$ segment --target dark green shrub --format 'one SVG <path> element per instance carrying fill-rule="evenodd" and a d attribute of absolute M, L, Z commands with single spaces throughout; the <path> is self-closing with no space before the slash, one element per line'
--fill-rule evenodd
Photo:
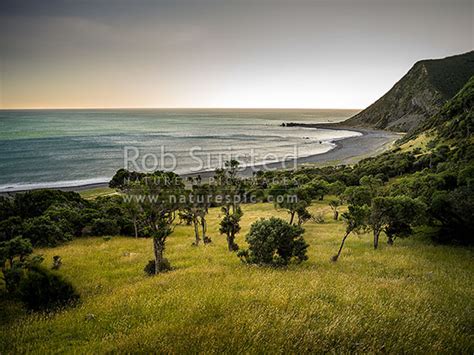
<path fill-rule="evenodd" d="M 150 260 L 147 264 L 144 269 L 144 271 L 147 275 L 151 276 L 155 275 L 155 260 Z M 165 272 L 171 270 L 171 266 L 168 260 L 169 259 L 164 258 L 161 263 L 159 267 L 159 272 Z"/>
<path fill-rule="evenodd" d="M 434 193 L 430 207 L 431 215 L 440 223 L 440 227 L 439 233 L 435 236 L 435 240 L 444 243 L 457 243 L 467 245 L 474 244 L 474 187 L 462 187 L 451 192 L 441 191 Z"/>
<path fill-rule="evenodd" d="M 8 293 L 12 295 L 16 295 L 21 281 L 26 275 L 26 271 L 23 266 L 19 263 L 15 262 L 11 267 L 3 270 L 3 278 L 5 283 L 5 287 Z"/>
<path fill-rule="evenodd" d="M 48 270 L 38 266 L 34 266 L 28 270 L 25 277 L 20 281 L 19 289 L 20 299 L 24 302 L 28 309 L 37 311 L 40 310 L 50 310 L 69 305 L 74 305 L 79 299 L 79 295 L 71 284 L 60 276 L 55 274 Z"/>
<path fill-rule="evenodd" d="M 111 219 L 99 218 L 94 220 L 91 227 L 91 231 L 92 235 L 97 236 L 111 235 L 115 235 L 119 234 L 120 230 L 120 229 L 115 220 Z"/>
<path fill-rule="evenodd" d="M 308 245 L 303 238 L 304 229 L 300 226 L 292 225 L 281 219 L 273 217 L 267 220 L 263 218 L 252 224 L 249 232 L 246 237 L 250 249 L 239 252 L 238 255 L 244 262 L 256 264 L 263 264 L 277 266 L 282 266 L 287 265 L 293 260 L 297 262 L 301 262 L 308 259 L 306 253 Z"/>
<path fill-rule="evenodd" d="M 0 219 L 0 241 L 6 241 L 11 239 L 15 237 L 15 236 L 22 235 L 23 233 L 23 224 L 21 218 L 17 216 L 13 216 L 3 220 Z"/>
<path fill-rule="evenodd" d="M 14 206 L 15 214 L 23 218 L 28 218 L 37 217 L 43 214 L 51 205 L 67 203 L 72 204 L 82 204 L 84 201 L 77 192 L 66 192 L 58 190 L 35 190 L 29 192 L 16 194 L 14 200 Z"/>
<path fill-rule="evenodd" d="M 29 239 L 34 246 L 48 246 L 52 247 L 57 245 L 63 242 L 71 239 L 71 235 L 67 234 L 64 234 L 60 227 L 53 221 L 49 217 L 42 216 L 29 219 L 25 222 L 24 227 L 23 237 Z"/>

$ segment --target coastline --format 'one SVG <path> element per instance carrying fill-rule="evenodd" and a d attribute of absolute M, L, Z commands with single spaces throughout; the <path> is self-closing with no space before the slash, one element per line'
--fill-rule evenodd
<path fill-rule="evenodd" d="M 335 165 L 348 165 L 353 164 L 365 158 L 377 155 L 389 149 L 397 139 L 398 139 L 404 134 L 380 130 L 350 127 L 336 124 L 286 123 L 285 127 L 299 127 L 313 129 L 347 130 L 360 133 L 362 135 L 339 139 L 331 141 L 336 146 L 327 152 L 307 156 L 282 162 L 276 162 L 258 166 L 248 166 L 239 171 L 239 175 L 243 177 L 248 177 L 252 176 L 253 172 L 260 170 L 264 165 L 266 170 L 277 170 L 295 166 L 300 167 L 306 165 L 318 166 Z M 67 191 L 83 192 L 89 190 L 108 187 L 108 182 L 102 183 L 90 183 L 81 185 L 46 188 Z M 183 174 L 179 175 L 184 178 L 200 176 L 204 179 L 209 178 L 214 175 L 214 171 L 203 171 Z M 41 189 L 43 188 L 28 189 L 0 192 L 0 196 L 10 195 L 23 192 Z"/>

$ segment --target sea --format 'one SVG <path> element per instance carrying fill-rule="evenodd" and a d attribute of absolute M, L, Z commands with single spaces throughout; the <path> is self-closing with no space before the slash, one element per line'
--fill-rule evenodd
<path fill-rule="evenodd" d="M 71 187 L 108 182 L 119 168 L 142 171 L 166 170 L 182 174 L 221 168 L 225 160 L 236 159 L 244 166 L 260 166 L 265 163 L 324 153 L 335 147 L 335 141 L 360 134 L 352 131 L 293 127 L 282 127 L 283 122 L 312 123 L 332 123 L 344 120 L 358 112 L 353 110 L 326 110 L 204 109 L 82 109 L 78 110 L 0 110 L 0 192 L 16 191 L 40 188 Z"/>

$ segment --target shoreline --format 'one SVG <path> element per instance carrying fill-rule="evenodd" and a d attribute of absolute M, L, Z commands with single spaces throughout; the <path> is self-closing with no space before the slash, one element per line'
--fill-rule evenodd
<path fill-rule="evenodd" d="M 326 152 L 290 160 L 246 167 L 239 171 L 239 175 L 243 177 L 251 177 L 253 172 L 261 170 L 264 166 L 266 170 L 270 170 L 291 169 L 309 164 L 318 166 L 333 165 L 349 165 L 365 158 L 377 155 L 389 149 L 396 140 L 400 138 L 403 134 L 386 131 L 360 128 L 355 128 L 341 125 L 329 124 L 291 123 L 285 123 L 285 127 L 299 127 L 313 129 L 347 130 L 360 133 L 362 135 L 333 140 L 330 142 L 336 145 L 335 147 Z M 89 190 L 108 187 L 108 182 L 101 183 L 91 183 L 74 186 L 36 188 L 10 191 L 1 191 L 0 196 L 10 195 L 30 191 L 44 189 L 50 189 L 68 191 L 83 192 Z M 198 172 L 180 174 L 181 178 L 195 177 L 199 175 L 204 179 L 209 178 L 214 175 L 214 171 L 202 171 Z"/>

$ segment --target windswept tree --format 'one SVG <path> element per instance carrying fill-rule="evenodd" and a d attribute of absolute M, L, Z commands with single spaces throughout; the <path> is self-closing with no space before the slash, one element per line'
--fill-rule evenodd
<path fill-rule="evenodd" d="M 342 213 L 342 218 L 346 225 L 346 228 L 338 253 L 331 258 L 333 262 L 337 261 L 341 253 L 347 238 L 351 233 L 362 233 L 367 229 L 367 225 L 370 212 L 368 207 L 365 204 L 364 206 L 350 205 L 347 212 Z"/>
<path fill-rule="evenodd" d="M 202 238 L 203 243 L 206 244 L 211 242 L 211 238 L 207 234 L 207 222 L 206 217 L 209 212 L 210 205 L 213 200 L 213 195 L 209 185 L 207 184 L 200 184 L 195 188 L 195 192 L 198 198 L 198 203 L 199 207 L 198 212 L 198 216 L 201 228 Z"/>
<path fill-rule="evenodd" d="M 361 177 L 359 181 L 360 186 L 368 188 L 372 197 L 376 196 L 383 185 L 383 181 L 379 178 L 375 177 L 371 175 L 366 175 L 362 177 Z"/>
<path fill-rule="evenodd" d="M 221 204 L 221 211 L 224 213 L 220 223 L 220 233 L 226 235 L 228 247 L 228 251 L 235 251 L 239 248 L 235 241 L 236 234 L 240 231 L 240 220 L 243 214 L 240 205 L 242 196 L 245 192 L 243 188 L 243 182 L 237 175 L 239 164 L 239 162 L 235 160 L 225 161 L 224 169 L 217 169 L 216 172 L 217 184 L 215 188 L 217 191 L 216 203 Z"/>
<path fill-rule="evenodd" d="M 187 191 L 187 200 L 181 207 L 181 217 L 193 225 L 194 229 L 195 240 L 194 245 L 198 246 L 202 239 L 205 244 L 211 242 L 211 239 L 206 235 L 207 231 L 207 227 L 206 216 L 208 213 L 209 206 L 212 198 L 210 189 L 207 184 L 203 185 L 197 184 L 193 185 L 192 189 Z M 200 235 L 200 230 L 202 234 L 202 238 Z"/>
<path fill-rule="evenodd" d="M 229 160 L 224 163 L 224 169 L 216 169 L 215 177 L 216 179 L 216 184 L 212 187 L 216 192 L 214 200 L 215 203 L 221 206 L 221 211 L 223 212 L 223 216 L 220 222 L 219 232 L 226 235 L 228 251 L 236 251 L 240 248 L 235 241 L 235 237 L 240 230 L 240 220 L 243 214 L 242 210 L 240 207 L 241 199 L 245 192 L 242 179 L 237 176 L 237 174 L 239 167 L 239 162 L 236 160 Z M 204 222 L 203 226 L 203 230 L 205 230 L 205 220 L 201 220 Z"/>
<path fill-rule="evenodd" d="M 346 185 L 341 181 L 338 180 L 334 182 L 330 184 L 329 183 L 328 189 L 329 187 L 328 193 L 339 197 L 344 191 L 346 189 Z"/>
<path fill-rule="evenodd" d="M 169 268 L 169 264 L 164 257 L 165 245 L 167 238 L 173 233 L 176 214 L 180 206 L 180 199 L 184 193 L 184 185 L 179 176 L 173 173 L 164 172 L 160 174 L 154 173 L 153 179 L 144 179 L 126 185 L 127 200 L 135 199 L 138 203 L 138 207 L 140 211 L 140 217 L 147 233 L 152 237 L 154 254 L 154 275 Z"/>
<path fill-rule="evenodd" d="M 444 191 L 440 191 L 434 194 L 430 208 L 431 213 L 440 229 L 436 239 L 441 242 L 453 242 L 465 245 L 474 245 L 474 185 L 459 188 L 449 193 Z"/>
<path fill-rule="evenodd" d="M 324 180 L 320 179 L 315 179 L 310 182 L 304 185 L 304 187 L 307 191 L 311 197 L 311 198 L 320 200 L 321 201 L 323 200 L 325 195 L 330 191 L 330 184 Z"/>
<path fill-rule="evenodd" d="M 224 212 L 224 216 L 221 221 L 219 230 L 221 234 L 225 234 L 226 236 L 229 251 L 237 251 L 239 248 L 235 241 L 236 233 L 237 235 L 241 228 L 240 225 L 240 220 L 243 214 L 240 207 L 237 207 L 237 209 L 230 212 L 228 206 L 223 206 L 222 211 Z"/>
<path fill-rule="evenodd" d="M 425 204 L 416 199 L 413 199 L 407 196 L 402 195 L 393 197 L 377 197 L 372 200 L 371 212 L 369 220 L 369 225 L 373 231 L 374 239 L 374 249 L 378 248 L 380 234 L 383 230 L 387 236 L 389 245 L 392 245 L 395 237 L 406 237 L 412 233 L 412 226 L 418 225 L 423 221 L 427 208 Z"/>
<path fill-rule="evenodd" d="M 138 203 L 135 199 L 131 199 L 133 200 L 125 201 L 124 204 L 125 210 L 129 216 L 131 221 L 133 225 L 134 235 L 135 238 L 138 238 L 140 224 L 143 219 L 141 215 L 142 212 Z"/>
<path fill-rule="evenodd" d="M 338 209 L 342 204 L 341 200 L 339 199 L 334 199 L 329 202 L 329 205 L 331 209 L 333 212 L 333 219 L 337 221 L 339 217 L 339 213 Z"/>
<path fill-rule="evenodd" d="M 350 186 L 345 189 L 343 194 L 341 195 L 341 199 L 346 203 L 355 206 L 361 206 L 365 205 L 370 206 L 371 201 L 374 196 L 370 187 L 366 186 Z"/>
<path fill-rule="evenodd" d="M 299 187 L 294 185 L 290 182 L 289 184 L 277 184 L 273 185 L 268 194 L 272 197 L 274 204 L 277 209 L 286 209 L 290 216 L 289 223 L 291 226 L 295 221 L 295 216 L 298 216 L 298 223 L 301 224 L 312 217 L 310 215 L 306 208 L 310 206 L 312 197 L 309 188 L 305 185 Z"/>
<path fill-rule="evenodd" d="M 26 265 L 27 266 L 25 262 L 33 251 L 32 243 L 27 239 L 18 236 L 6 241 L 0 243 L 0 263 L 2 274 L 6 289 L 8 292 L 12 293 L 16 291 L 22 278 L 24 277 Z"/>

